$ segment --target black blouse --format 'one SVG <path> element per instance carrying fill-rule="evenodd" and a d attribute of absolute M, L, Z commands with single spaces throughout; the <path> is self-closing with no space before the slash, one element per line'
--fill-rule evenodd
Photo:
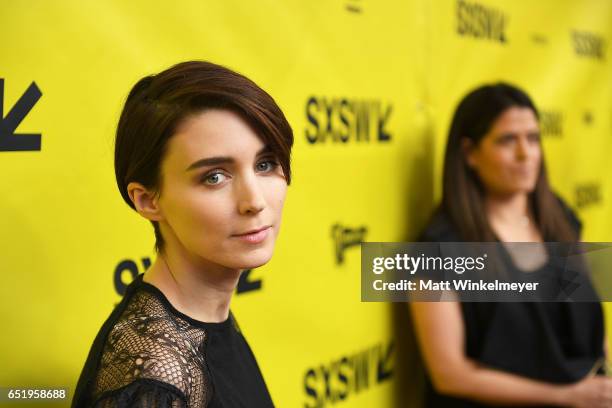
<path fill-rule="evenodd" d="M 464 320 L 466 356 L 489 367 L 534 379 L 558 384 L 576 382 L 585 376 L 603 355 L 604 327 L 602 307 L 599 303 L 545 302 L 461 302 L 461 312 Z M 430 242 L 461 242 L 459 236 L 449 219 L 444 213 L 437 213 L 426 229 L 420 240 Z M 442 395 L 437 393 L 428 378 L 425 399 L 427 407 L 483 407 L 488 405 Z M 562 204 L 567 211 L 570 223 L 579 233 L 581 225 L 575 214 Z"/>
<path fill-rule="evenodd" d="M 143 275 L 139 275 L 128 287 L 125 296 L 103 325 L 94 342 L 80 377 L 71 407 L 141 407 L 146 408 L 181 407 L 273 407 L 272 401 L 254 356 L 231 313 L 226 321 L 218 323 L 207 323 L 194 320 L 175 309 L 160 290 L 142 280 Z"/>

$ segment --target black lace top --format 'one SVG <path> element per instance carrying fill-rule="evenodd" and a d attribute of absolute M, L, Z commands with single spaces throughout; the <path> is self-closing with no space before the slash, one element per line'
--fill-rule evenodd
<path fill-rule="evenodd" d="M 72 403 L 72 407 L 142 407 L 150 408 L 173 407 L 273 407 L 272 401 L 254 356 L 231 313 L 226 321 L 219 323 L 205 323 L 190 318 L 175 309 L 157 288 L 143 281 L 141 274 L 127 289 L 125 296 L 102 327 L 93 344 L 78 383 Z"/>

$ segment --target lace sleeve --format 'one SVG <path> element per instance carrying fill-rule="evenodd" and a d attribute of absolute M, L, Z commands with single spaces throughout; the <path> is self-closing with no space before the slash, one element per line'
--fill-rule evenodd
<path fill-rule="evenodd" d="M 96 408 L 186 408 L 187 404 L 184 394 L 174 386 L 161 382 L 153 380 L 142 379 L 133 382 L 124 387 L 114 391 L 105 393 L 99 397 L 93 405 Z"/>
<path fill-rule="evenodd" d="M 204 351 L 207 334 L 203 329 L 193 327 L 183 320 L 170 316 L 159 300 L 146 291 L 134 294 L 125 310 L 109 332 L 105 342 L 90 391 L 93 401 L 100 401 L 101 407 L 125 407 L 129 406 L 148 407 L 177 407 L 188 406 L 194 408 L 200 408 L 208 405 L 212 395 L 212 389 L 207 370 Z M 111 397 L 106 403 L 104 396 Z M 123 403 L 127 400 L 136 402 Z"/>

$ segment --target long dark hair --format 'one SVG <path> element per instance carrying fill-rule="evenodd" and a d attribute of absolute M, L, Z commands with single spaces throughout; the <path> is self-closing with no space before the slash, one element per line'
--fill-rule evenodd
<path fill-rule="evenodd" d="M 512 107 L 530 108 L 539 119 L 538 112 L 530 97 L 523 91 L 516 87 L 505 83 L 499 83 L 479 87 L 464 97 L 456 109 L 450 129 L 445 155 L 443 175 L 443 196 L 440 211 L 445 212 L 463 240 L 484 242 L 495 241 L 496 237 L 487 219 L 484 204 L 484 189 L 475 171 L 468 166 L 466 156 L 463 149 L 463 138 L 468 138 L 475 147 L 489 131 L 495 121 L 503 112 Z M 545 241 L 559 241 L 570 242 L 578 240 L 577 234 L 570 226 L 567 216 L 549 185 L 543 156 L 535 189 L 529 195 L 529 200 L 538 228 Z"/>
<path fill-rule="evenodd" d="M 173 66 L 155 75 L 145 76 L 134 85 L 127 98 L 117 126 L 115 146 L 115 170 L 117 183 L 122 196 L 129 206 L 136 209 L 128 194 L 127 187 L 130 182 L 138 182 L 159 193 L 160 183 L 160 168 L 168 142 L 181 122 L 189 115 L 211 109 L 228 109 L 238 114 L 255 130 L 257 135 L 272 151 L 281 165 L 287 184 L 291 179 L 290 156 L 293 139 L 292 130 L 283 113 L 272 97 L 252 81 L 244 76 L 225 67 L 205 61 L 186 61 Z M 156 239 L 155 248 L 159 253 L 163 248 L 164 242 L 158 223 L 152 220 Z"/>

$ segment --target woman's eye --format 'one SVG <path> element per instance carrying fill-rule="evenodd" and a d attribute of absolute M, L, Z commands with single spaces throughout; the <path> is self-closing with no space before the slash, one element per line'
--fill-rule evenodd
<path fill-rule="evenodd" d="M 278 166 L 277 162 L 273 160 L 265 160 L 258 163 L 257 163 L 256 167 L 257 171 L 264 172 L 269 172 L 273 170 Z"/>
<path fill-rule="evenodd" d="M 514 141 L 515 137 L 511 135 L 508 135 L 498 138 L 497 142 L 500 144 L 508 144 Z"/>
<path fill-rule="evenodd" d="M 217 185 L 221 183 L 227 178 L 224 174 L 220 172 L 216 172 L 208 175 L 204 177 L 203 182 L 208 185 Z"/>
<path fill-rule="evenodd" d="M 529 134 L 528 139 L 532 142 L 539 142 L 540 138 L 540 136 L 541 135 L 533 133 L 535 134 Z"/>

